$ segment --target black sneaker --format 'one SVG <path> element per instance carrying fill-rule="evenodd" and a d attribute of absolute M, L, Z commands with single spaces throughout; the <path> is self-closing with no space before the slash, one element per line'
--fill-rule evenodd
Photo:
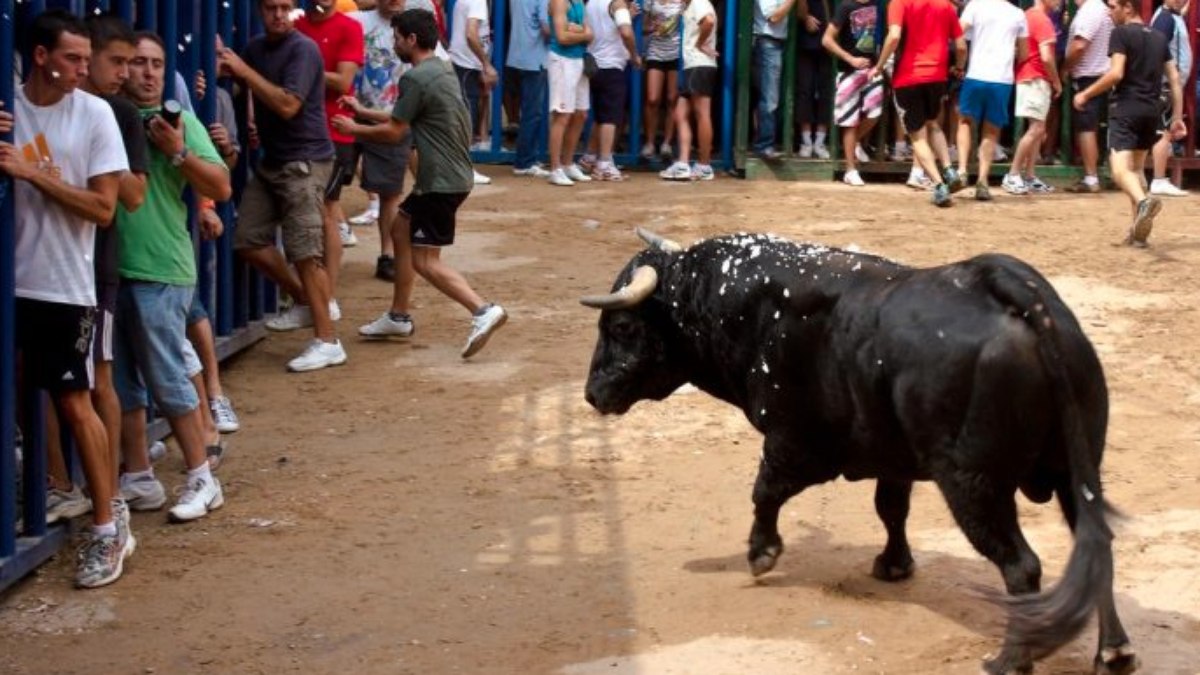
<path fill-rule="evenodd" d="M 395 261 L 393 257 L 381 255 L 377 258 L 377 262 L 375 272 L 375 278 L 389 282 L 394 281 L 396 273 L 395 266 Z"/>

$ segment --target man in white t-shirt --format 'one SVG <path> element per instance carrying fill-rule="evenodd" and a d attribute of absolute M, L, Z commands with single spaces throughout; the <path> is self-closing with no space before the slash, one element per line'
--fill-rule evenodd
<path fill-rule="evenodd" d="M 686 7 L 683 14 L 683 36 L 682 40 L 683 74 L 679 84 L 679 95 L 674 112 L 679 145 L 679 154 L 674 164 L 659 173 L 665 180 L 713 180 L 715 176 L 711 163 L 713 129 L 711 113 L 711 101 L 719 85 L 716 44 L 717 14 L 710 0 L 685 0 Z M 694 168 L 689 165 L 690 147 L 692 140 L 691 116 L 694 112 L 696 122 L 697 140 L 697 162 Z"/>
<path fill-rule="evenodd" d="M 51 10 L 36 17 L 30 30 L 31 66 L 27 82 L 16 90 L 14 144 L 0 143 L 0 171 L 14 178 L 16 251 L 15 255 L 17 343 L 26 382 L 51 393 L 61 417 L 74 436 L 93 501 L 93 525 L 77 560 L 76 585 L 93 588 L 111 583 L 121 576 L 124 559 L 133 552 L 134 540 L 127 535 L 128 522 L 116 517 L 107 434 L 90 398 L 96 294 L 92 259 L 97 223 L 106 227 L 114 221 L 120 177 L 129 167 L 113 109 L 103 100 L 76 88 L 86 78 L 91 49 L 89 33 L 81 19 L 65 11 Z"/>
<path fill-rule="evenodd" d="M 491 32 L 488 0 L 458 0 L 454 7 L 452 19 L 449 54 L 459 81 L 470 115 L 472 135 L 478 132 L 480 116 L 480 99 L 483 91 L 492 89 L 498 79 L 497 72 L 490 62 Z"/>
<path fill-rule="evenodd" d="M 1083 0 L 1079 5 L 1070 27 L 1070 37 L 1063 65 L 1062 72 L 1071 74 L 1074 92 L 1084 91 L 1109 70 L 1109 38 L 1114 26 L 1107 4 L 1102 0 Z M 1096 193 L 1102 190 L 1098 179 L 1099 149 L 1097 134 L 1101 119 L 1108 106 L 1108 92 L 1088 99 L 1088 104 L 1081 110 L 1072 109 L 1072 124 L 1085 174 L 1079 182 L 1067 188 L 1068 192 L 1083 193 Z"/>
<path fill-rule="evenodd" d="M 974 128 L 981 131 L 978 152 L 978 173 L 974 195 L 976 200 L 989 202 L 992 198 L 986 184 L 1001 130 L 1009 124 L 1009 106 L 1014 86 L 1014 57 L 1022 62 L 1028 56 L 1028 31 L 1026 19 L 1021 10 L 1004 0 L 972 0 L 963 11 L 960 20 L 964 34 L 971 41 L 967 71 L 959 95 L 960 119 L 957 132 L 959 174 L 966 178 Z"/>

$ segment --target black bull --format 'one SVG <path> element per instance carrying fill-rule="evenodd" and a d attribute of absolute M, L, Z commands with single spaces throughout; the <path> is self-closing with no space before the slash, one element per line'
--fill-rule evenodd
<path fill-rule="evenodd" d="M 1100 636 L 1095 668 L 1100 673 L 1133 673 L 1138 662 L 1114 607 L 1112 548 L 1099 474 L 1108 417 L 1107 385 L 1097 355 L 1074 317 L 1043 276 L 1015 258 L 993 254 L 931 269 L 912 269 L 878 257 L 759 235 L 738 234 L 703 241 L 686 248 L 639 230 L 652 246 L 636 255 L 619 276 L 610 295 L 583 297 L 583 304 L 603 310 L 586 390 L 587 401 L 603 414 L 622 414 L 640 399 L 662 400 L 686 382 L 740 408 L 765 439 L 753 496 L 755 510 L 747 554 L 753 575 L 771 571 L 784 547 L 776 525 L 782 505 L 807 487 L 837 478 L 877 480 L 875 506 L 887 532 L 887 544 L 874 563 L 873 576 L 890 582 L 910 576 L 914 565 L 905 531 L 913 480 L 934 480 L 971 545 L 1000 568 L 1008 594 L 1008 626 L 1002 654 L 984 665 L 990 673 L 1021 672 L 1079 634 L 1094 611 L 1099 613 Z M 1040 593 L 1041 564 L 1018 528 L 1016 490 L 1041 504 L 1056 496 L 1076 541 L 1065 574 L 1055 589 Z"/>

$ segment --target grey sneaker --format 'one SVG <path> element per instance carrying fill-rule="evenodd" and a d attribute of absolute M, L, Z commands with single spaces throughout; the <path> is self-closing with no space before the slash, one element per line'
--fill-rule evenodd
<path fill-rule="evenodd" d="M 977 183 L 975 187 L 974 196 L 975 200 L 984 202 L 994 200 L 987 185 L 983 183 Z"/>
<path fill-rule="evenodd" d="M 949 187 L 944 183 L 935 186 L 931 199 L 932 203 L 936 206 L 943 208 L 951 206 L 952 202 Z"/>
<path fill-rule="evenodd" d="M 99 535 L 90 532 L 80 547 L 77 558 L 76 586 L 82 588 L 95 588 L 107 585 L 117 580 L 122 575 L 124 558 L 119 541 L 119 535 Z"/>
<path fill-rule="evenodd" d="M 1066 188 L 1066 192 L 1079 194 L 1086 193 L 1100 193 L 1102 188 L 1099 182 L 1093 183 L 1088 183 L 1083 178 Z"/>
<path fill-rule="evenodd" d="M 131 530 L 131 518 L 130 511 L 126 503 L 119 498 L 112 500 L 112 511 L 117 528 L 118 544 L 124 560 L 132 556 L 136 548 L 136 540 Z"/>
<path fill-rule="evenodd" d="M 410 316 L 405 315 L 398 320 L 394 320 L 389 312 L 384 312 L 380 317 L 368 324 L 359 327 L 359 334 L 364 337 L 371 338 L 379 338 L 396 337 L 405 338 L 410 337 L 414 332 L 415 328 Z"/>
<path fill-rule="evenodd" d="M 495 304 L 488 304 L 472 318 L 472 327 L 467 341 L 461 353 L 463 359 L 469 358 L 483 348 L 493 333 L 505 324 L 507 317 L 505 310 L 500 306 Z"/>
<path fill-rule="evenodd" d="M 1145 198 L 1138 203 L 1137 214 L 1129 232 L 1128 243 L 1145 247 L 1153 226 L 1153 220 L 1162 208 L 1161 200 L 1153 196 Z"/>
<path fill-rule="evenodd" d="M 232 433 L 237 432 L 240 428 L 240 421 L 229 399 L 224 396 L 219 396 L 209 401 L 210 409 L 217 428 L 220 433 Z"/>
<path fill-rule="evenodd" d="M 51 524 L 63 520 L 68 520 L 89 513 L 93 507 L 91 500 L 84 493 L 76 484 L 69 492 L 52 488 L 47 491 L 46 504 L 46 523 Z"/>
<path fill-rule="evenodd" d="M 223 505 L 223 492 L 219 482 L 214 476 L 209 479 L 197 478 L 189 479 L 185 489 L 174 507 L 169 510 L 169 519 L 174 522 L 185 522 L 198 519 L 219 508 Z"/>
<path fill-rule="evenodd" d="M 136 511 L 145 511 L 158 510 L 165 504 L 166 496 L 161 482 L 152 476 L 133 480 L 126 474 L 120 477 L 120 498 L 124 500 L 129 509 Z"/>
<path fill-rule="evenodd" d="M 957 193 L 966 187 L 965 182 L 961 175 L 953 167 L 948 167 L 943 170 L 942 176 L 950 194 Z"/>

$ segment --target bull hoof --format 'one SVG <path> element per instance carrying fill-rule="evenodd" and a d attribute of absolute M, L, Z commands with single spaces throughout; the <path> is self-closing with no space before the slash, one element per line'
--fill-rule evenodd
<path fill-rule="evenodd" d="M 1095 675 L 1127 675 L 1135 672 L 1140 667 L 1140 662 L 1131 644 L 1127 643 L 1118 647 L 1103 648 L 1096 657 L 1095 668 Z"/>
<path fill-rule="evenodd" d="M 772 570 L 775 566 L 779 557 L 782 552 L 782 547 L 778 546 L 768 546 L 756 555 L 752 553 L 750 557 L 750 566 L 752 575 L 756 577 L 760 576 Z"/>
<path fill-rule="evenodd" d="M 894 582 L 904 580 L 912 576 L 914 569 L 914 562 L 910 559 L 899 564 L 889 561 L 882 553 L 875 558 L 871 576 L 879 580 L 887 582 Z"/>
<path fill-rule="evenodd" d="M 1032 663 L 1013 664 L 1011 658 L 1006 658 L 1003 654 L 995 659 L 985 660 L 982 667 L 981 675 L 1029 675 L 1033 673 L 1033 667 Z"/>

